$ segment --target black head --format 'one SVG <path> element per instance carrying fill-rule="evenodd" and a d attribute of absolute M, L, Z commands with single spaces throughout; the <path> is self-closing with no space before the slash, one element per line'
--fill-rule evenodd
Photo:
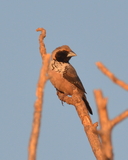
<path fill-rule="evenodd" d="M 63 62 L 68 63 L 71 58 L 72 57 L 77 55 L 67 46 L 65 45 L 60 47 L 59 47 L 54 50 L 52 54 L 53 54 L 52 58 L 60 62 Z"/>

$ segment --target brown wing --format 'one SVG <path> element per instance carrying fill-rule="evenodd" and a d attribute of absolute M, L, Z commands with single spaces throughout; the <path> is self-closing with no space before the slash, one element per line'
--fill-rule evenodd
<path fill-rule="evenodd" d="M 77 73 L 71 64 L 69 64 L 69 65 L 65 67 L 65 70 L 63 74 L 63 77 L 67 80 L 73 84 L 85 93 L 86 93 L 86 92 L 80 79 L 77 74 Z"/>

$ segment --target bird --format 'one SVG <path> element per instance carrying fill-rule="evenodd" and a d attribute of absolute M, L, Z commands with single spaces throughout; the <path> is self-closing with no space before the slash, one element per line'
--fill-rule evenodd
<path fill-rule="evenodd" d="M 73 96 L 73 91 L 76 90 L 79 94 L 81 98 L 84 102 L 86 107 L 90 114 L 94 114 L 93 113 L 85 94 L 86 94 L 86 92 L 82 83 L 75 69 L 69 62 L 69 61 L 72 57 L 77 56 L 75 52 L 73 52 L 69 46 L 65 45 L 59 47 L 54 50 L 53 51 L 51 55 L 51 59 L 49 67 L 49 71 L 48 72 L 49 78 L 53 86 L 56 88 L 57 92 L 63 93 L 64 95 Z"/>

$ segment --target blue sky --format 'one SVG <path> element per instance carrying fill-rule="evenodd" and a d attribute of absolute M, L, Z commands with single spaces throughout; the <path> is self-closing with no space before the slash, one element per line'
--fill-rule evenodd
<path fill-rule="evenodd" d="M 128 0 L 119 1 L 83 0 L 79 1 L 67 0 L 63 1 L 59 0 L 49 1 L 50 0 L 24 1 L 17 0 L 7 1 L 1 0 L 0 5 L 0 18 L 1 22 L 0 29 L 0 87 L 1 94 L 0 103 L 0 135 L 1 139 L 0 144 L 0 158 L 3 160 L 20 160 L 27 159 L 27 148 L 31 129 L 33 113 L 33 105 L 36 98 L 35 96 L 35 92 L 41 66 L 41 58 L 39 52 L 39 48 L 38 39 L 39 33 L 35 31 L 38 27 L 44 27 L 47 31 L 47 37 L 44 39 L 48 54 L 57 47 L 65 44 L 70 46 L 73 51 L 77 54 L 77 57 L 72 58 L 71 63 L 76 69 L 81 80 L 88 94 L 87 95 L 88 100 L 93 110 L 94 114 L 92 117 L 93 122 L 98 121 L 97 111 L 93 93 L 93 89 L 102 89 L 104 96 L 109 98 L 108 107 L 109 116 L 111 119 L 123 112 L 128 108 L 127 92 L 113 83 L 97 69 L 94 62 L 101 61 L 118 77 L 128 83 L 128 73 L 127 75 L 128 61 Z M 45 88 L 44 104 L 41 131 L 38 145 L 37 160 L 45 159 L 46 160 L 72 160 L 84 160 L 86 159 L 91 160 L 95 159 L 92 152 L 80 121 L 74 107 L 66 104 L 62 106 L 56 95 L 54 87 L 48 82 Z M 117 160 L 124 159 L 128 159 L 127 151 L 128 145 L 128 126 L 127 128 L 128 118 L 114 128 L 112 133 L 112 137 L 115 159 Z"/>

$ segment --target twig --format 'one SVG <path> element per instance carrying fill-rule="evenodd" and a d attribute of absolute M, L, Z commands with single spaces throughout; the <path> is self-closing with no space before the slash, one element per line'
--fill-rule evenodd
<path fill-rule="evenodd" d="M 42 28 L 38 28 L 37 31 L 41 31 L 41 33 L 39 37 L 40 48 L 40 52 L 42 59 L 42 64 L 43 62 L 41 69 L 39 78 L 37 86 L 36 93 L 37 98 L 34 105 L 34 111 L 33 120 L 32 129 L 30 137 L 29 145 L 28 150 L 28 160 L 36 160 L 36 154 L 38 141 L 40 130 L 41 121 L 42 113 L 42 106 L 43 102 L 44 88 L 46 83 L 48 79 L 47 74 L 49 63 L 50 58 L 50 54 L 46 54 L 46 51 L 45 46 L 43 40 L 44 39 L 46 35 L 46 31 Z"/>
<path fill-rule="evenodd" d="M 128 110 L 125 111 L 116 117 L 112 120 L 111 121 L 111 126 L 113 127 L 117 124 L 124 120 L 126 118 L 128 118 Z"/>
<path fill-rule="evenodd" d="M 128 84 L 127 84 L 124 82 L 120 80 L 116 77 L 115 77 L 113 73 L 112 73 L 100 62 L 96 62 L 97 67 L 107 76 L 115 83 L 123 88 L 123 89 L 128 90 Z"/>

